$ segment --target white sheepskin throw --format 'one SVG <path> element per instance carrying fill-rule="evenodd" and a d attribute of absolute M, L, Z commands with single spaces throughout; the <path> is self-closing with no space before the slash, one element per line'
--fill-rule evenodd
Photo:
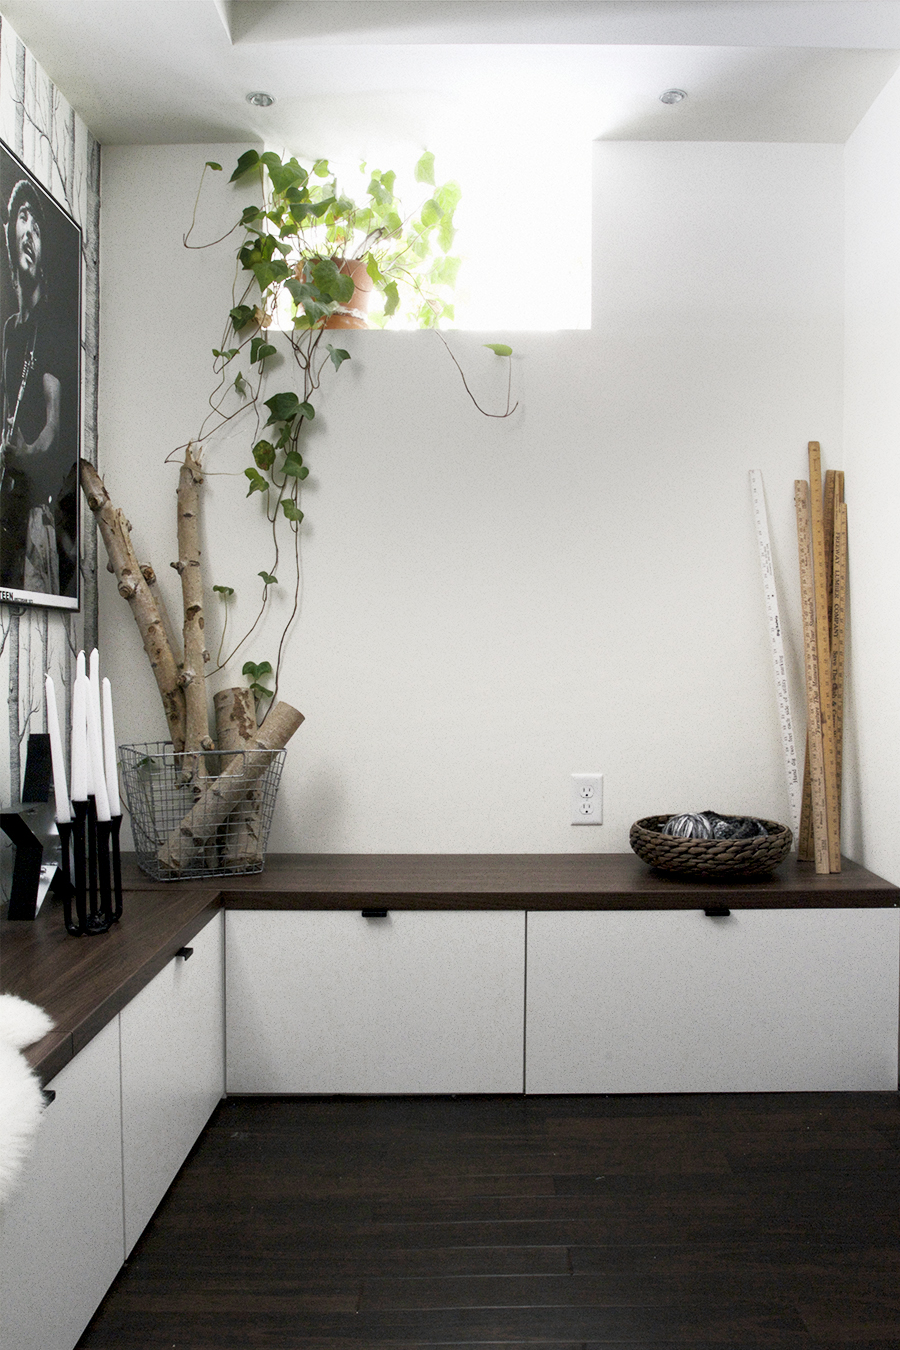
<path fill-rule="evenodd" d="M 43 1010 L 14 995 L 0 995 L 0 1205 L 4 1202 L 15 1187 L 39 1125 L 43 1104 L 41 1087 L 38 1079 L 20 1051 L 39 1040 L 53 1028 L 53 1022 Z"/>

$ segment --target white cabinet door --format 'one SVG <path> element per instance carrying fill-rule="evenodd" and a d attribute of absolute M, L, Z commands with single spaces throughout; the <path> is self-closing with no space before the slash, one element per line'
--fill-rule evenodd
<path fill-rule="evenodd" d="M 48 1086 L 57 1096 L 45 1110 L 24 1180 L 0 1212 L 0 1347 L 4 1350 L 72 1350 L 124 1261 L 122 1203 L 119 1026 L 117 1019 L 109 1023 Z"/>
<path fill-rule="evenodd" d="M 191 957 L 175 957 L 121 1012 L 123 1144 L 126 1254 L 130 1252 L 224 1092 L 223 999 L 223 916 L 219 912 L 190 943 Z"/>
<path fill-rule="evenodd" d="M 522 1092 L 523 1082 L 524 914 L 520 912 L 391 911 L 387 918 L 366 919 L 359 911 L 231 912 L 227 914 L 226 1001 L 227 1089 L 236 1093 L 435 1093 Z"/>
<path fill-rule="evenodd" d="M 708 918 L 700 911 L 577 913 L 528 913 L 527 1065 L 526 1090 L 531 1093 L 630 1093 L 810 1090 L 896 1090 L 898 1079 L 898 966 L 900 962 L 900 912 L 890 909 L 733 911 L 729 918 Z"/>

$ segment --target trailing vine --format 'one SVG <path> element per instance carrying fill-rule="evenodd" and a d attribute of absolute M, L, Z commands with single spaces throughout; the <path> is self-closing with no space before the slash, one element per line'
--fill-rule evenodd
<path fill-rule="evenodd" d="M 240 157 L 229 181 L 255 185 L 260 199 L 246 206 L 232 230 L 208 244 L 193 244 L 197 205 L 183 243 L 189 248 L 214 247 L 239 232 L 236 279 L 220 345 L 212 352 L 216 382 L 196 443 L 204 442 L 244 414 L 255 418 L 249 466 L 244 469 L 249 497 L 259 496 L 271 535 L 271 562 L 257 573 L 263 586 L 255 619 L 229 652 L 225 647 L 229 602 L 236 592 L 231 585 L 215 585 L 226 609 L 222 637 L 212 675 L 229 663 L 259 627 L 285 562 L 290 569 L 292 604 L 280 635 L 275 663 L 246 661 L 243 668 L 258 704 L 277 696 L 286 641 L 300 607 L 299 530 L 304 517 L 300 488 L 310 473 L 301 449 L 305 430 L 316 417 L 315 398 L 327 368 L 339 371 L 351 354 L 328 339 L 336 327 L 383 326 L 398 314 L 436 332 L 455 363 L 471 401 L 486 416 L 505 418 L 512 414 L 510 365 L 505 411 L 490 414 L 478 404 L 439 325 L 453 316 L 452 293 L 461 261 L 450 252 L 454 238 L 454 213 L 462 195 L 456 183 L 435 184 L 433 154 L 424 153 L 415 167 L 415 181 L 429 190 L 422 205 L 407 215 L 395 193 L 396 173 L 360 168 L 369 177 L 361 203 L 342 192 L 327 160 L 317 160 L 309 172 L 295 159 L 249 150 Z M 279 340 L 286 345 L 293 377 L 290 385 L 265 397 L 274 359 L 280 356 Z M 359 322 L 352 304 L 362 274 L 381 306 Z M 510 364 L 512 349 L 502 344 L 484 344 Z M 222 172 L 222 165 L 207 160 L 198 191 L 198 203 L 206 172 Z M 271 691 L 259 682 L 262 674 L 275 678 Z"/>

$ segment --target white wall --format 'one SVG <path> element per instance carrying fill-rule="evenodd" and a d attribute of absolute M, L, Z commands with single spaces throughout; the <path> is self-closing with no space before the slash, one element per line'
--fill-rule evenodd
<path fill-rule="evenodd" d="M 900 799 L 900 628 L 897 621 L 900 590 L 900 532 L 897 507 L 900 496 L 900 158 L 900 77 L 893 77 L 846 146 L 846 466 L 848 479 L 849 569 L 851 647 L 848 713 L 856 748 L 845 784 L 845 831 L 851 855 L 894 882 L 900 882 L 900 832 L 897 828 L 897 810 Z"/>
<path fill-rule="evenodd" d="M 353 361 L 328 381 L 309 448 L 303 543 L 303 610 L 282 692 L 308 719 L 292 742 L 270 847 L 277 851 L 622 851 L 633 819 L 651 812 L 711 807 L 789 819 L 748 484 L 750 467 L 763 470 L 785 609 L 798 613 L 792 481 L 804 475 L 807 440 L 819 439 L 827 465 L 839 467 L 842 423 L 842 151 L 836 146 L 613 143 L 596 145 L 593 332 L 512 335 L 520 411 L 506 423 L 478 416 L 434 334 L 346 334 Z M 219 343 L 232 272 L 226 253 L 185 253 L 181 244 L 204 159 L 233 163 L 236 147 L 104 147 L 101 465 L 161 574 L 174 554 L 174 468 L 161 467 L 167 452 L 196 432 L 209 386 L 209 349 Z M 210 466 L 238 475 L 208 479 L 206 530 L 209 583 L 244 588 L 269 559 L 239 473 L 249 461 L 247 438 L 210 454 Z M 136 630 L 110 576 L 101 590 L 102 662 L 120 689 L 119 740 L 163 738 L 164 723 Z M 588 769 L 606 774 L 606 823 L 598 829 L 568 825 L 567 774 Z M 502 403 L 499 374 L 477 335 L 450 339 L 486 401 Z M 218 175 L 200 223 L 208 238 L 238 200 Z M 550 251 L 523 284 L 553 285 Z M 249 648 L 256 661 L 275 652 L 271 637 Z M 789 638 L 795 669 L 800 646 L 796 629 Z"/>

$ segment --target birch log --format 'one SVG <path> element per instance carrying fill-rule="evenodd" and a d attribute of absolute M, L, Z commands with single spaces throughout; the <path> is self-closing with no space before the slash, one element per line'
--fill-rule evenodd
<path fill-rule="evenodd" d="M 184 750 L 185 734 L 185 706 L 184 693 L 179 681 L 179 668 L 166 635 L 164 623 L 131 544 L 129 527 L 123 512 L 112 503 L 102 479 L 90 463 L 81 459 L 81 486 L 97 524 L 118 583 L 119 593 L 128 601 L 139 630 L 161 697 L 170 737 L 176 752 Z"/>
<path fill-rule="evenodd" d="M 149 588 L 151 594 L 157 606 L 167 640 L 180 671 L 183 665 L 183 659 L 181 655 L 181 637 L 177 634 L 170 617 L 165 599 L 160 587 L 157 575 L 151 564 L 147 563 L 141 563 L 141 572 Z"/>
<path fill-rule="evenodd" d="M 270 752 L 284 747 L 303 721 L 303 715 L 286 703 L 279 702 L 270 711 L 245 753 L 235 755 L 227 762 L 219 775 L 211 779 L 201 788 L 194 804 L 158 851 L 161 868 L 176 873 L 182 873 L 204 855 L 208 843 L 269 767 L 272 757 Z"/>
<path fill-rule="evenodd" d="M 184 693 L 186 722 L 185 727 L 185 749 L 189 754 L 214 747 L 210 736 L 204 666 L 209 659 L 204 636 L 203 580 L 200 561 L 199 504 L 199 488 L 203 481 L 199 463 L 188 444 L 180 473 L 177 494 L 177 524 L 178 560 L 171 564 L 181 578 L 183 605 L 183 641 L 184 663 L 180 678 Z M 196 772 L 197 760 L 185 762 L 185 772 Z"/>
<path fill-rule="evenodd" d="M 263 792 L 258 781 L 249 787 L 244 800 L 240 802 L 226 822 L 221 832 L 221 849 L 223 866 L 249 867 L 264 860 L 264 844 L 262 833 Z M 216 692 L 213 698 L 217 747 L 226 757 L 236 752 L 251 749 L 254 739 L 259 735 L 254 696 L 248 687 L 235 687 Z"/>
<path fill-rule="evenodd" d="M 248 748 L 259 733 L 253 693 L 246 687 L 234 687 L 217 692 L 213 699 L 215 714 L 217 747 L 222 751 L 231 753 Z"/>

